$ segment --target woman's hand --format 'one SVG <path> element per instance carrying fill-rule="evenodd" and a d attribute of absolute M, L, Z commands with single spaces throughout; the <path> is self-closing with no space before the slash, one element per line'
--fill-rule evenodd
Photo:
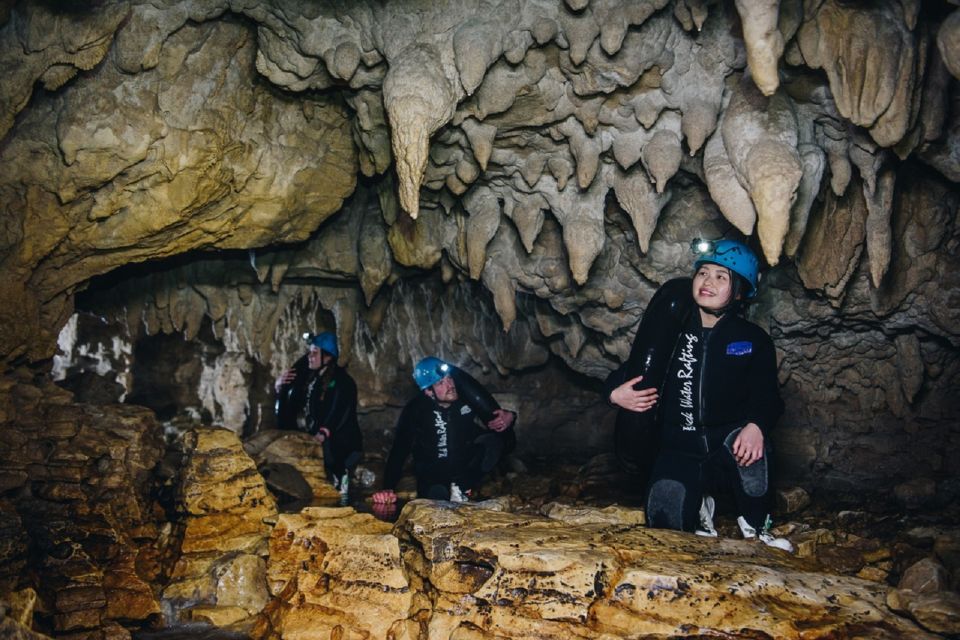
<path fill-rule="evenodd" d="M 296 372 L 294 368 L 291 368 L 282 373 L 275 381 L 275 388 L 276 392 L 279 392 L 282 386 L 294 380 L 296 376 Z"/>
<path fill-rule="evenodd" d="M 754 423 L 749 423 L 743 427 L 735 440 L 732 447 L 732 452 L 739 466 L 749 466 L 764 456 L 764 436 L 758 425 Z"/>
<path fill-rule="evenodd" d="M 609 399 L 613 404 L 630 411 L 639 412 L 644 412 L 652 408 L 657 402 L 659 397 L 656 388 L 647 388 L 635 391 L 634 386 L 642 380 L 644 376 L 638 376 L 627 381 L 615 389 L 611 393 Z"/>

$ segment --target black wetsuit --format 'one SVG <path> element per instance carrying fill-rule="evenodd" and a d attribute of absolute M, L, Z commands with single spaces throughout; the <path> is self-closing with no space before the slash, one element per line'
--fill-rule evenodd
<path fill-rule="evenodd" d="M 670 304 L 651 305 L 645 315 L 628 364 L 635 359 L 638 343 L 648 345 L 654 361 L 663 363 L 648 382 L 660 388 L 660 400 L 650 412 L 659 426 L 658 452 L 649 483 L 647 517 L 651 525 L 693 531 L 699 523 L 698 513 L 703 493 L 721 484 L 732 488 L 739 512 L 759 531 L 769 510 L 769 491 L 766 485 L 761 495 L 745 491 L 738 466 L 728 448 L 736 431 L 752 421 L 764 433 L 766 478 L 770 472 L 769 434 L 783 410 L 777 378 L 775 350 L 769 336 L 758 326 L 732 313 L 724 314 L 712 329 L 704 330 L 693 298 L 691 279 L 684 278 L 665 283 Z M 614 373 L 607 381 L 607 394 L 637 371 L 635 367 Z M 642 332 L 645 324 L 653 328 L 654 336 Z"/>
<path fill-rule="evenodd" d="M 331 365 L 333 369 L 326 382 L 313 371 L 300 372 L 289 390 L 282 388 L 278 397 L 277 408 L 278 416 L 296 416 L 306 407 L 305 430 L 312 435 L 316 434 L 323 428 L 330 432 L 323 442 L 325 468 L 330 479 L 338 479 L 358 464 L 362 455 L 362 437 L 357 418 L 357 386 L 345 369 L 336 365 Z M 289 419 L 280 428 L 298 428 L 297 423 Z"/>
<path fill-rule="evenodd" d="M 397 422 L 393 445 L 387 461 L 384 477 L 384 489 L 394 490 L 400 480 L 406 460 L 412 452 L 418 498 L 449 499 L 450 483 L 456 483 L 463 490 L 475 488 L 480 481 L 515 444 L 515 433 L 512 426 L 502 432 L 494 432 L 479 425 L 477 412 L 461 399 L 444 408 L 424 392 L 411 400 L 404 408 Z"/>
<path fill-rule="evenodd" d="M 640 389 L 656 387 L 661 393 L 669 364 L 677 344 L 680 331 L 696 309 L 691 293 L 691 278 L 679 278 L 666 282 L 657 290 L 647 306 L 636 334 L 628 359 L 605 380 L 604 397 L 609 398 L 612 391 L 628 380 L 643 375 L 643 380 L 634 387 Z M 635 412 L 620 408 L 616 418 L 614 451 L 625 470 L 632 474 L 643 490 L 647 486 L 650 473 L 659 450 L 660 427 L 660 403 L 647 412 Z"/>

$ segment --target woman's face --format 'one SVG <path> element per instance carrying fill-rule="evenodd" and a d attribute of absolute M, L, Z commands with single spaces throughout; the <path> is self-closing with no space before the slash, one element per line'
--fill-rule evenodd
<path fill-rule="evenodd" d="M 308 352 L 308 368 L 314 370 L 319 370 L 328 366 L 333 359 L 333 356 L 314 345 L 310 345 Z"/>
<path fill-rule="evenodd" d="M 728 268 L 710 263 L 705 263 L 699 267 L 693 279 L 692 292 L 696 304 L 703 308 L 714 311 L 720 310 L 727 306 L 731 301 L 733 285 L 732 281 L 733 275 Z"/>

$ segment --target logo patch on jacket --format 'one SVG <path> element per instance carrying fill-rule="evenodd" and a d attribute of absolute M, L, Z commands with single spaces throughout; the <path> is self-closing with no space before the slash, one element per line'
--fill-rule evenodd
<path fill-rule="evenodd" d="M 738 356 L 752 354 L 752 343 L 748 341 L 737 342 L 729 343 L 726 348 L 726 355 Z"/>
<path fill-rule="evenodd" d="M 471 407 L 468 405 L 463 405 L 460 411 L 461 415 L 465 415 L 471 413 Z"/>

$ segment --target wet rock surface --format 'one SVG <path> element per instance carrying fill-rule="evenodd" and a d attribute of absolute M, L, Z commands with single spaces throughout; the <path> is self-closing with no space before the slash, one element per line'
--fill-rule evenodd
<path fill-rule="evenodd" d="M 462 505 L 417 500 L 405 506 L 391 534 L 347 510 L 311 509 L 296 516 L 282 516 L 271 542 L 272 589 L 281 595 L 269 606 L 252 636 L 267 638 L 298 637 L 308 629 L 335 629 L 381 637 L 458 637 L 467 630 L 482 637 L 693 637 L 722 633 L 728 637 L 829 638 L 935 638 L 914 623 L 891 612 L 884 603 L 888 589 L 880 583 L 825 572 L 817 564 L 753 542 L 722 539 L 709 540 L 686 534 L 645 529 L 629 509 L 554 506 L 545 510 L 551 516 L 510 514 L 504 501 Z M 371 579 L 378 596 L 370 598 Z M 376 615 L 359 616 L 364 609 Z"/>

